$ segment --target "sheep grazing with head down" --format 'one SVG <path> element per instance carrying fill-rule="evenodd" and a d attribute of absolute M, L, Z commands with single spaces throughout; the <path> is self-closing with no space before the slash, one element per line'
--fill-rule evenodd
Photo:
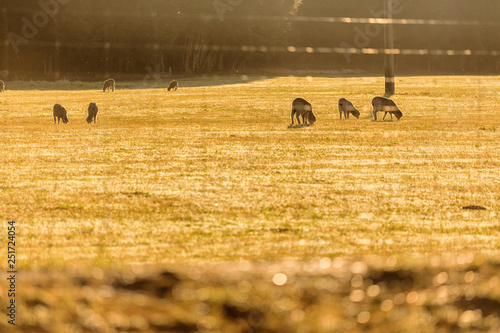
<path fill-rule="evenodd" d="M 166 89 L 169 91 L 173 90 L 177 91 L 178 85 L 178 81 L 176 80 L 172 80 L 169 84 L 168 88 Z"/>
<path fill-rule="evenodd" d="M 403 114 L 399 109 L 395 102 L 390 99 L 383 97 L 375 97 L 372 101 L 373 111 L 372 111 L 375 122 L 377 119 L 377 112 L 385 112 L 384 116 L 382 120 L 385 120 L 386 114 L 390 114 L 391 118 L 391 122 L 393 119 L 393 115 L 399 120 L 403 115 Z"/>
<path fill-rule="evenodd" d="M 90 103 L 88 109 L 88 116 L 86 120 L 88 124 L 92 122 L 96 123 L 96 117 L 98 112 L 98 108 L 96 104 L 97 103 Z"/>
<path fill-rule="evenodd" d="M 115 80 L 111 78 L 104 81 L 103 86 L 103 92 L 106 92 L 106 90 L 110 91 L 110 90 L 114 92 L 115 90 Z"/>
<path fill-rule="evenodd" d="M 53 108 L 54 124 L 56 124 L 56 117 L 57 119 L 57 124 L 59 124 L 62 119 L 63 124 L 64 123 L 69 123 L 69 121 L 67 116 L 67 112 L 65 108 L 61 105 L 59 104 L 55 104 Z"/>
<path fill-rule="evenodd" d="M 340 119 L 342 119 L 342 114 L 344 114 L 344 119 L 349 119 L 349 115 L 351 114 L 358 119 L 359 119 L 360 113 L 354 106 L 351 102 L 344 98 L 341 98 L 338 102 L 338 108 L 340 116 Z"/>
<path fill-rule="evenodd" d="M 288 127 L 294 127 L 294 117 L 296 118 L 298 125 L 296 126 L 308 126 L 313 125 L 316 121 L 316 117 L 313 113 L 311 104 L 305 100 L 301 98 L 296 98 L 292 103 L 291 119 L 291 123 Z M 302 125 L 300 120 L 300 116 L 302 119 Z"/>

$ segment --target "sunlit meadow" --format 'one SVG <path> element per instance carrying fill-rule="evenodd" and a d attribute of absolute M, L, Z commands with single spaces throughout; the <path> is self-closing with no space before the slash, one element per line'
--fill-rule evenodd
<path fill-rule="evenodd" d="M 98 82 L 7 82 L 7 91 L 0 94 L 0 216 L 5 227 L 1 247 L 7 249 L 7 220 L 16 220 L 16 327 L 8 323 L 7 311 L 0 312 L 0 331 L 25 332 L 371 332 L 497 332 L 500 327 L 498 261 L 500 250 L 500 81 L 498 77 L 399 77 L 395 99 L 405 116 L 399 121 L 372 121 L 370 100 L 381 93 L 384 78 L 230 77 L 181 78 L 178 92 L 166 92 L 166 81 L 117 82 L 117 92 L 103 93 Z M 288 128 L 292 99 L 300 96 L 311 102 L 318 121 L 311 127 Z M 362 113 L 360 119 L 340 120 L 336 103 L 342 96 L 352 101 Z M 53 124 L 52 107 L 57 102 L 67 107 L 70 124 Z M 97 124 L 86 124 L 86 111 L 90 101 L 98 104 Z M 5 310 L 11 296 L 7 297 L 10 280 L 0 281 L 0 303 Z M 483 211 L 462 209 L 470 205 L 485 207 Z M 6 272 L 7 258 L 0 265 Z"/>
<path fill-rule="evenodd" d="M 422 257 L 429 255 L 471 253 L 496 256 L 500 255 L 500 81 L 498 77 L 438 76 L 434 77 L 404 77 L 397 79 L 397 94 L 393 97 L 405 116 L 399 121 L 372 121 L 370 100 L 383 92 L 383 78 L 237 77 L 211 77 L 181 80 L 178 92 L 166 92 L 167 82 L 118 82 L 115 93 L 103 93 L 99 82 L 7 82 L 7 91 L 0 94 L 0 215 L 5 224 L 11 218 L 17 222 L 18 267 L 58 266 L 79 263 L 95 266 L 178 263 L 207 261 L 305 259 L 339 255 L 353 257 L 369 254 Z M 314 126 L 289 129 L 291 101 L 298 96 L 310 101 L 318 120 Z M 342 96 L 350 100 L 361 112 L 360 119 L 339 120 L 337 102 Z M 58 102 L 68 110 L 69 124 L 53 124 L 52 106 Z M 86 124 L 86 111 L 90 101 L 98 104 L 97 124 Z M 475 211 L 461 209 L 468 205 L 479 205 L 487 210 Z"/>

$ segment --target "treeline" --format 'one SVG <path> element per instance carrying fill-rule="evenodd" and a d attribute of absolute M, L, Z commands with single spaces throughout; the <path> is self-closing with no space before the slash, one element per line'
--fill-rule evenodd
<path fill-rule="evenodd" d="M 398 73 L 463 73 L 498 74 L 500 69 L 500 17 L 500 0 L 485 0 L 478 2 L 466 0 L 393 0 L 392 14 L 394 19 L 411 19 L 461 21 L 456 24 L 418 24 L 394 25 L 394 47 L 399 49 L 428 50 L 428 55 L 396 55 L 396 68 Z M 327 45 L 362 48 L 384 48 L 384 34 L 375 25 L 355 24 L 302 23 L 294 26 L 298 44 Z M 325 16 L 330 17 L 344 17 L 379 18 L 388 9 L 384 7 L 385 0 L 364 0 L 344 1 L 340 0 L 316 1 L 303 2 L 298 15 L 309 17 Z M 332 56 L 333 64 L 353 69 L 360 68 L 372 71 L 383 71 L 383 56 L 363 55 L 341 56 Z M 473 55 L 437 55 L 431 51 L 447 51 L 449 50 L 470 50 Z M 305 61 L 310 65 L 317 63 L 318 57 L 308 56 Z"/>
<path fill-rule="evenodd" d="M 172 73 L 179 74 L 247 71 L 274 68 L 341 70 L 346 68 L 379 71 L 383 66 L 383 57 L 379 55 L 347 55 L 338 53 L 338 48 L 383 48 L 384 35 L 380 25 L 328 23 L 325 17 L 384 17 L 384 0 L 188 0 L 150 0 L 144 1 L 122 0 L 32 0 L 18 1 L 0 0 L 1 15 L 0 38 L 5 42 L 0 45 L 0 77 L 35 78 L 50 79 L 64 77 L 87 79 L 101 78 L 108 75 L 151 75 Z M 439 50 L 445 49 L 494 51 L 500 49 L 499 18 L 500 2 L 485 0 L 475 3 L 468 0 L 394 0 L 392 12 L 395 18 L 437 19 L 479 21 L 485 24 L 453 25 L 398 25 L 394 27 L 396 48 Z M 496 71 L 500 63 L 493 54 L 479 56 L 415 55 L 397 56 L 397 68 L 400 72 L 437 71 L 459 72 L 463 71 L 489 73 Z"/>

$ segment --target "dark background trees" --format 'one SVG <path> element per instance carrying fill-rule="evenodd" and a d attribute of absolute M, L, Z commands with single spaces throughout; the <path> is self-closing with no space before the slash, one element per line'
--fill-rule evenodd
<path fill-rule="evenodd" d="M 57 79 L 62 77 L 85 79 L 103 78 L 108 75 L 142 75 L 156 73 L 192 74 L 222 72 L 250 72 L 273 68 L 336 70 L 354 69 L 372 72 L 381 71 L 384 58 L 380 55 L 347 55 L 331 52 L 347 45 L 358 48 L 383 48 L 383 36 L 380 26 L 323 22 L 325 17 L 373 17 L 383 13 L 384 0 L 251 0 L 147 0 L 143 1 L 123 0 L 30 0 L 16 1 L 0 0 L 1 18 L 0 38 L 5 42 L 0 45 L 0 77 Z M 482 21 L 482 25 L 395 25 L 395 47 L 405 49 L 490 51 L 487 55 L 453 56 L 430 54 L 424 56 L 408 55 L 397 57 L 397 71 L 405 73 L 496 73 L 500 64 L 499 57 L 490 52 L 500 49 L 500 2 L 492 0 L 473 2 L 469 0 L 393 0 L 398 6 L 394 18 Z M 44 20 L 41 12 L 44 5 L 47 9 Z M 289 46 L 295 46 L 298 52 L 290 52 Z M 35 29 L 27 29 L 26 24 L 32 24 Z M 314 48 L 305 52 L 304 47 Z"/>

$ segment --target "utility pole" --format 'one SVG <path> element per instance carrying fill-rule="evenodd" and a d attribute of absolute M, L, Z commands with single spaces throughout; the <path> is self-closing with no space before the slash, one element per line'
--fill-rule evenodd
<path fill-rule="evenodd" d="M 385 59 L 385 96 L 388 97 L 394 95 L 395 91 L 394 66 L 394 56 L 393 52 L 394 48 L 394 43 L 393 26 L 392 22 L 387 23 L 389 24 L 384 25 L 384 37 Z M 384 0 L 384 11 L 386 19 L 392 20 L 392 0 Z"/>

